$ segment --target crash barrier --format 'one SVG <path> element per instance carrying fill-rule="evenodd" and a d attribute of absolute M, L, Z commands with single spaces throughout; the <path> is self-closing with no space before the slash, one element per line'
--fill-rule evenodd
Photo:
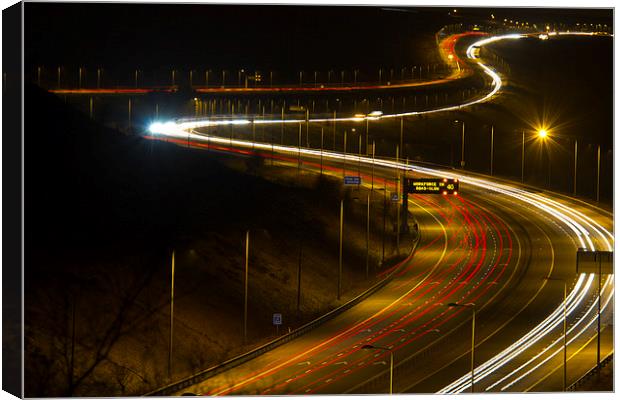
<path fill-rule="evenodd" d="M 209 378 L 233 368 L 259 356 L 281 345 L 291 341 L 311 331 L 317 327 L 330 320 L 364 300 L 386 285 L 390 280 L 401 268 L 395 268 L 395 269 L 368 289 L 346 303 L 324 315 L 308 323 L 297 329 L 259 347 L 255 349 L 212 367 L 179 381 L 155 390 L 146 394 L 145 396 L 169 396 L 179 392 L 184 389 L 199 383 Z M 411 258 L 414 254 L 420 239 L 420 234 L 418 234 L 414 241 L 412 250 L 407 259 Z"/>

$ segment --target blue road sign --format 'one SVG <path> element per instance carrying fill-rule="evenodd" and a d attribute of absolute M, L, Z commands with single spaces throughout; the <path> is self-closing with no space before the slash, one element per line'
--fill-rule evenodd
<path fill-rule="evenodd" d="M 360 185 L 361 183 L 361 177 L 357 176 L 345 176 L 344 179 L 344 184 L 347 185 Z"/>
<path fill-rule="evenodd" d="M 278 325 L 282 325 L 282 314 L 278 313 L 274 313 L 273 316 L 273 325 L 280 326 Z"/>
<path fill-rule="evenodd" d="M 397 193 L 393 193 L 391 196 L 391 201 L 396 202 L 398 202 L 399 201 L 399 197 Z"/>

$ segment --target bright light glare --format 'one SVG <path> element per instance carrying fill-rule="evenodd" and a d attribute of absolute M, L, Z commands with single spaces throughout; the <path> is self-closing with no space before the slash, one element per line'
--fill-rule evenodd
<path fill-rule="evenodd" d="M 538 133 L 539 138 L 543 139 L 547 137 L 548 135 L 548 133 L 546 129 L 540 129 L 539 128 Z"/>
<path fill-rule="evenodd" d="M 165 123 L 157 122 L 152 123 L 149 127 L 149 131 L 153 134 L 165 134 L 163 135 L 173 134 L 181 129 L 179 127 L 174 121 L 170 121 Z"/>

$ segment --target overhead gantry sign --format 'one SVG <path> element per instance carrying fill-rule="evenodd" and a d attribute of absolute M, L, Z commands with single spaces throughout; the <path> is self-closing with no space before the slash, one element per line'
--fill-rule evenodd
<path fill-rule="evenodd" d="M 457 195 L 459 188 L 459 184 L 458 179 L 438 178 L 416 178 L 414 179 L 406 179 L 405 186 L 406 192 L 413 194 L 441 194 L 445 195 L 450 194 Z"/>

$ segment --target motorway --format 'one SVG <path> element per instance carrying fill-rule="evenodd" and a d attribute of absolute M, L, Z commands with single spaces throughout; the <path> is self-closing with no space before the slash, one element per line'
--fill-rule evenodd
<path fill-rule="evenodd" d="M 400 264 L 394 278 L 384 287 L 361 303 L 305 335 L 236 367 L 181 391 L 207 395 L 387 393 L 390 387 L 390 354 L 394 357 L 393 393 L 457 393 L 471 390 L 470 346 L 472 306 L 476 308 L 474 388 L 476 392 L 525 391 L 562 391 L 562 359 L 563 285 L 557 279 L 567 281 L 568 359 L 568 383 L 575 381 L 593 366 L 596 329 L 596 277 L 592 274 L 575 275 L 575 251 L 580 247 L 590 250 L 613 250 L 613 216 L 598 208 L 560 195 L 523 188 L 518 185 L 460 171 L 404 163 L 399 161 L 299 147 L 287 146 L 210 136 L 207 129 L 218 124 L 250 125 L 260 122 L 251 120 L 219 120 L 209 119 L 154 125 L 151 137 L 197 148 L 257 155 L 286 166 L 301 166 L 303 173 L 324 173 L 338 176 L 360 174 L 364 183 L 360 189 L 379 197 L 381 186 L 393 191 L 395 173 L 413 176 L 437 176 L 460 179 L 461 187 L 457 196 L 414 195 L 409 197 L 410 212 L 420 226 L 421 238 L 414 255 Z M 613 275 L 602 275 L 602 358 L 612 351 Z M 501 89 L 501 77 L 478 58 L 473 44 L 467 51 L 467 58 L 493 81 L 488 95 L 456 106 L 433 110 L 379 116 L 389 118 L 464 107 L 493 98 Z M 508 35 L 502 38 L 486 38 L 476 46 L 504 39 L 518 39 L 521 35 Z M 448 307 L 451 302 L 469 307 Z M 363 349 L 366 344 L 384 349 Z M 351 121 L 368 117 L 344 117 Z"/>

